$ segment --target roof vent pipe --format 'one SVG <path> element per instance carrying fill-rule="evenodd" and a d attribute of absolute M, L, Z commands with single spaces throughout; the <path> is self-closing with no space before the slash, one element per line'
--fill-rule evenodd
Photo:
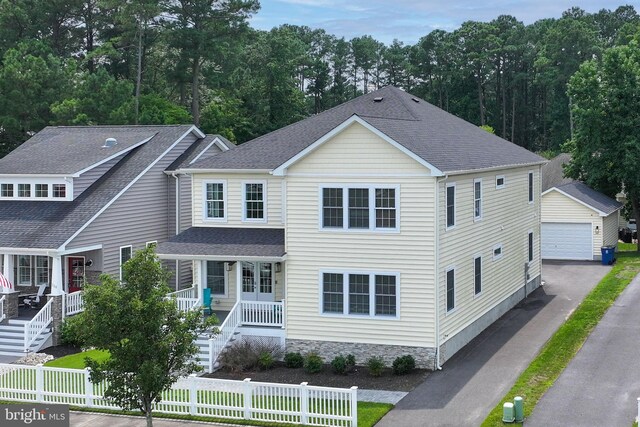
<path fill-rule="evenodd" d="M 378 103 L 383 101 L 383 97 L 375 97 L 374 100 L 374 102 Z"/>
<path fill-rule="evenodd" d="M 117 144 L 117 140 L 114 138 L 106 138 L 104 144 L 102 147 L 103 148 L 110 148 L 116 145 Z"/>

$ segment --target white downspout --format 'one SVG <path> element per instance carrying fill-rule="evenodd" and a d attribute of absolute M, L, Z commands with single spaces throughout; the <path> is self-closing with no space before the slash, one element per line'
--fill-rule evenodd
<path fill-rule="evenodd" d="M 179 234 L 180 230 L 180 212 L 179 208 L 180 194 L 179 178 L 177 172 L 172 172 L 171 175 L 175 180 L 175 235 Z M 175 290 L 178 291 L 179 289 L 179 260 L 175 259 Z"/>
<path fill-rule="evenodd" d="M 440 304 L 439 299 L 439 246 L 440 242 L 439 238 L 440 234 L 440 220 L 439 222 L 440 216 L 439 200 L 440 192 L 440 183 L 448 179 L 448 175 L 446 175 L 440 179 L 436 178 L 435 217 L 435 294 L 435 342 L 436 346 L 435 363 L 435 370 L 441 370 L 442 368 L 439 361 L 440 348 L 440 319 L 439 308 Z"/>

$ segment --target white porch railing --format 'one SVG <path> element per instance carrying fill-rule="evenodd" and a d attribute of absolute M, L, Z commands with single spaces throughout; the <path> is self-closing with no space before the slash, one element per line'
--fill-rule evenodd
<path fill-rule="evenodd" d="M 283 302 L 242 301 L 241 300 L 242 324 L 244 326 L 258 326 L 283 327 Z"/>
<path fill-rule="evenodd" d="M 83 291 L 79 291 L 68 294 L 65 294 L 65 316 L 73 315 L 84 311 Z"/>
<path fill-rule="evenodd" d="M 4 306 L 6 298 L 6 296 L 2 296 L 0 299 L 0 322 L 2 322 L 3 321 L 5 317 L 4 310 Z"/>
<path fill-rule="evenodd" d="M 283 384 L 252 382 L 248 379 L 239 381 L 197 377 L 193 375 L 179 379 L 169 390 L 162 393 L 160 401 L 154 405 L 154 412 L 254 421 L 322 426 L 357 427 L 357 387 L 337 388 L 310 386 L 306 384 Z M 115 403 L 104 397 L 107 386 L 107 382 L 91 383 L 89 369 L 82 370 L 9 364 L 0 364 L 0 400 L 62 404 L 92 408 L 119 409 Z"/>
<path fill-rule="evenodd" d="M 35 317 L 24 326 L 24 351 L 29 351 L 32 344 L 34 343 L 53 321 L 52 311 L 53 299 L 51 299 L 45 304 Z"/>
<path fill-rule="evenodd" d="M 177 291 L 167 294 L 167 298 L 173 298 L 175 299 L 179 309 L 183 311 L 189 311 L 195 309 L 199 303 L 199 299 L 197 293 L 197 286 L 192 286 L 192 287 Z"/>
<path fill-rule="evenodd" d="M 217 360 L 225 347 L 229 342 L 240 325 L 242 320 L 242 314 L 240 309 L 241 303 L 237 302 L 227 316 L 225 320 L 219 328 L 218 333 L 214 338 L 209 339 L 209 372 L 213 372 L 214 366 Z"/>

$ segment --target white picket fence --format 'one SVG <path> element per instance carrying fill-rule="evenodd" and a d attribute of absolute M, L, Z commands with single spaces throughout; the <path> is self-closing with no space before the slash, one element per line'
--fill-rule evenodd
<path fill-rule="evenodd" d="M 83 291 L 79 291 L 68 294 L 65 294 L 65 316 L 73 315 L 84 311 Z"/>
<path fill-rule="evenodd" d="M 193 375 L 181 379 L 169 390 L 163 394 L 162 399 L 155 407 L 155 411 L 165 413 L 245 420 L 323 426 L 357 427 L 357 386 L 346 389 L 310 386 L 305 383 L 297 385 L 251 382 L 249 378 L 242 381 L 203 378 Z M 120 409 L 104 397 L 107 383 L 91 384 L 89 371 L 35 366 L 0 364 L 0 400 L 55 403 L 92 408 Z"/>

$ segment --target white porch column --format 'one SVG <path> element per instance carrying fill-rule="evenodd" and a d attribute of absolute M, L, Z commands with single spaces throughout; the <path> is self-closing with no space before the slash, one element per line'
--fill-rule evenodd
<path fill-rule="evenodd" d="M 10 254 L 4 254 L 3 258 L 3 275 L 13 284 L 14 288 L 13 290 L 4 287 L 0 288 L 0 293 L 9 293 L 16 290 L 16 286 L 14 274 L 14 267 L 13 263 L 14 257 Z"/>
<path fill-rule="evenodd" d="M 55 255 L 51 257 L 52 261 L 51 294 L 52 295 L 60 295 L 64 294 L 63 288 L 62 277 L 62 264 L 60 255 Z"/>
<path fill-rule="evenodd" d="M 194 276 L 195 282 L 197 286 L 197 298 L 201 300 L 203 296 L 204 283 L 203 270 L 203 260 L 198 260 L 194 262 Z"/>
<path fill-rule="evenodd" d="M 236 302 L 238 302 L 242 300 L 242 273 L 243 275 L 242 268 L 242 261 L 237 261 L 236 264 L 236 292 L 237 290 Z"/>

